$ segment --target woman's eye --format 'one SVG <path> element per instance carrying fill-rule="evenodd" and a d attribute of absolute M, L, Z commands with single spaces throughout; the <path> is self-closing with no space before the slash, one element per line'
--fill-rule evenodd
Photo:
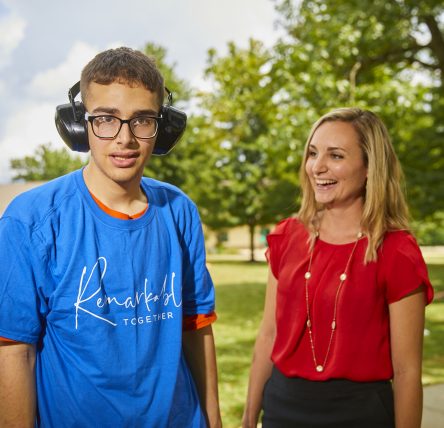
<path fill-rule="evenodd" d="M 336 153 L 332 153 L 333 160 L 334 159 L 343 159 L 343 155 Z"/>
<path fill-rule="evenodd" d="M 308 153 L 308 157 L 314 157 L 316 156 L 316 152 L 314 151 L 309 151 Z"/>

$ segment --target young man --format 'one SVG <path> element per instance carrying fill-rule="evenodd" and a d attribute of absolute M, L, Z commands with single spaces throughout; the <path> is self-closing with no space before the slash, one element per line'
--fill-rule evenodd
<path fill-rule="evenodd" d="M 211 323 L 215 320 L 213 284 L 205 265 L 205 253 L 200 219 L 195 205 L 178 189 L 165 183 L 141 177 L 155 145 L 164 91 L 163 79 L 153 61 L 142 53 L 126 48 L 117 48 L 100 53 L 83 70 L 80 84 L 86 115 L 90 160 L 85 168 L 57 179 L 17 197 L 9 206 L 0 223 L 0 427 L 149 427 L 216 427 L 221 425 L 218 401 L 215 353 Z"/>

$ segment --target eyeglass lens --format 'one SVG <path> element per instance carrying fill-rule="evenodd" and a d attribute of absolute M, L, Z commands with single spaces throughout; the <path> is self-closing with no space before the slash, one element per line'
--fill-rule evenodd
<path fill-rule="evenodd" d="M 139 116 L 127 121 L 110 115 L 96 116 L 92 121 L 94 134 L 100 138 L 112 138 L 116 137 L 124 123 L 129 123 L 130 129 L 133 134 L 136 138 L 153 138 L 156 134 L 158 125 L 156 119 L 150 116 Z"/>

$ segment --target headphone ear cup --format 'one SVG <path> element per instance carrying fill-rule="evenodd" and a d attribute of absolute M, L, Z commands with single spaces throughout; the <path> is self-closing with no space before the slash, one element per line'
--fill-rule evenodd
<path fill-rule="evenodd" d="M 73 106 L 72 104 L 64 104 L 56 107 L 55 120 L 55 124 L 58 132 L 64 142 L 71 150 L 81 152 L 88 152 L 89 150 L 87 123 L 84 119 L 85 111 L 83 103 L 79 102 L 75 102 L 75 109 L 77 117 L 74 117 Z"/>
<path fill-rule="evenodd" d="M 153 155 L 164 155 L 170 152 L 171 150 L 177 143 L 183 134 L 186 128 L 187 117 L 184 112 L 169 105 L 164 105 L 161 110 L 161 114 L 162 118 L 159 124 L 159 128 L 155 146 L 153 150 Z"/>

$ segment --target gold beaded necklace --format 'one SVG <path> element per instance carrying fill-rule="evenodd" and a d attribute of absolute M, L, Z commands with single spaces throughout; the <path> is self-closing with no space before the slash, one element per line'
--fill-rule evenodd
<path fill-rule="evenodd" d="M 337 308 L 340 292 L 344 282 L 347 278 L 348 269 L 359 240 L 363 236 L 362 232 L 358 232 L 356 240 L 343 272 L 339 277 L 339 283 L 336 290 L 331 328 L 330 336 L 328 345 L 324 360 L 322 364 L 318 364 L 318 361 L 316 355 L 312 330 L 312 321 L 309 302 L 309 289 L 308 285 L 311 277 L 311 268 L 314 249 L 314 243 L 311 250 L 308 269 L 304 276 L 305 278 L 305 294 L 307 317 L 306 323 L 308 330 L 310 343 L 314 364 L 316 371 L 320 373 L 324 371 L 326 365 L 334 335 L 337 327 Z M 319 236 L 319 232 L 316 232 L 316 241 Z"/>

